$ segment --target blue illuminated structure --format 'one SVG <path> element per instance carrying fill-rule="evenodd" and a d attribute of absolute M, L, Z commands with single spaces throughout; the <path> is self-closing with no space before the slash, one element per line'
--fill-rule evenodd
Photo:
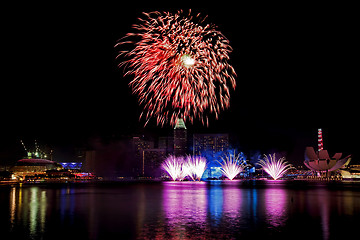
<path fill-rule="evenodd" d="M 203 151 L 200 156 L 204 156 L 207 160 L 208 161 L 207 168 L 204 173 L 202 178 L 205 179 L 219 179 L 222 175 L 222 173 L 220 169 L 221 166 L 218 160 L 220 160 L 220 156 L 224 153 L 222 152 L 218 152 L 214 153 L 211 151 Z"/>
<path fill-rule="evenodd" d="M 204 173 L 202 178 L 205 179 L 220 179 L 223 175 L 223 174 L 220 169 L 221 169 L 221 165 L 219 161 L 221 161 L 221 157 L 228 153 L 231 153 L 235 150 L 229 149 L 228 149 L 224 151 L 219 151 L 214 153 L 213 151 L 203 151 L 200 156 L 204 156 L 207 159 L 208 163 L 207 168 Z M 249 176 L 249 172 L 255 170 L 248 167 L 247 166 L 244 173 L 241 173 L 241 176 L 246 177 L 244 176 Z M 244 153 L 240 151 L 240 158 L 242 162 L 246 164 L 246 157 Z"/>
<path fill-rule="evenodd" d="M 62 165 L 64 169 L 81 169 L 82 166 L 82 162 L 61 162 L 60 164 Z"/>

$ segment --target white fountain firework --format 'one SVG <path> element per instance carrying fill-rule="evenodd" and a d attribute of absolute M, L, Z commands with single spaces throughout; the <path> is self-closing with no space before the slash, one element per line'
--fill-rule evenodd
<path fill-rule="evenodd" d="M 205 170 L 206 170 L 207 164 L 206 158 L 199 156 L 187 156 L 185 163 L 187 165 L 188 175 L 192 180 L 200 180 Z"/>
<path fill-rule="evenodd" d="M 262 166 L 262 169 L 266 172 L 275 180 L 281 178 L 291 167 L 292 169 L 292 165 L 285 161 L 285 157 L 280 158 L 276 160 L 275 152 L 272 156 L 270 153 L 267 157 L 265 154 L 263 159 L 259 159 L 258 165 Z"/>
<path fill-rule="evenodd" d="M 162 167 L 170 176 L 173 180 L 174 181 L 180 178 L 180 176 L 182 173 L 182 163 L 179 159 L 174 156 L 170 155 L 170 156 L 166 158 L 164 162 L 162 163 Z"/>
<path fill-rule="evenodd" d="M 162 163 L 162 168 L 166 171 L 173 180 L 174 181 L 179 180 L 177 181 L 181 181 L 188 177 L 195 181 L 196 180 L 200 180 L 203 174 L 206 169 L 207 163 L 206 158 L 199 156 L 187 156 L 185 160 L 183 157 L 178 157 L 171 155 Z"/>
<path fill-rule="evenodd" d="M 226 158 L 221 157 L 222 161 L 223 162 L 219 162 L 221 166 L 220 170 L 229 180 L 233 180 L 239 173 L 243 171 L 246 165 L 243 159 L 240 154 L 237 154 L 236 156 L 235 150 L 233 153 L 229 153 L 224 157 Z"/>

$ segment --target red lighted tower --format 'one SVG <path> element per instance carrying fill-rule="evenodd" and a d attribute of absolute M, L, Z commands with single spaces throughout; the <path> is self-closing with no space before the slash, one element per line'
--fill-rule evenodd
<path fill-rule="evenodd" d="M 320 129 L 322 128 L 318 129 L 318 151 L 321 152 L 319 151 L 323 150 L 323 140 L 322 133 L 322 129 Z"/>

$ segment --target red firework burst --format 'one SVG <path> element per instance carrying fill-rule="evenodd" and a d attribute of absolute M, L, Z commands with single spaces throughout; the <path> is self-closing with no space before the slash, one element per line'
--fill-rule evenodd
<path fill-rule="evenodd" d="M 157 119 L 157 124 L 162 126 L 168 122 L 174 127 L 177 118 L 192 122 L 197 119 L 208 125 L 208 115 L 215 114 L 216 120 L 221 110 L 229 107 L 230 93 L 228 84 L 235 89 L 236 84 L 235 80 L 236 72 L 229 63 L 229 54 L 232 50 L 228 40 L 213 24 L 205 24 L 200 15 L 192 16 L 190 11 L 186 14 L 179 10 L 176 14 L 161 12 L 144 13 L 145 17 L 139 20 L 139 24 L 133 25 L 134 33 L 129 33 L 114 46 L 120 48 L 118 56 L 126 58 L 118 66 L 124 66 L 126 70 L 125 75 L 134 75 L 134 79 L 130 83 L 133 93 L 138 96 L 139 102 L 144 108 L 140 118 L 144 117 L 147 123 L 153 117 Z M 127 43 L 131 45 L 131 50 L 122 50 Z"/>

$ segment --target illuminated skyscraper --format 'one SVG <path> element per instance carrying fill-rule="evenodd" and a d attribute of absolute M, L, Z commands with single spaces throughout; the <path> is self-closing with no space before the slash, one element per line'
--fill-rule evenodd
<path fill-rule="evenodd" d="M 145 151 L 149 149 L 153 149 L 154 147 L 154 142 L 150 140 L 145 138 L 145 136 L 134 136 L 132 139 L 132 145 L 134 153 L 135 153 L 134 158 L 134 168 L 133 170 L 136 175 L 140 176 L 144 176 L 145 174 Z"/>
<path fill-rule="evenodd" d="M 187 130 L 184 122 L 183 119 L 179 118 L 178 117 L 174 130 L 174 155 L 177 156 L 184 156 L 187 152 Z"/>
<path fill-rule="evenodd" d="M 218 178 L 222 176 L 220 168 L 221 166 L 218 162 L 224 154 L 229 148 L 229 134 L 193 134 L 193 155 L 206 157 L 208 163 L 208 167 L 204 174 L 204 178 Z"/>
<path fill-rule="evenodd" d="M 204 153 L 205 151 L 209 155 L 213 157 L 214 157 L 216 153 L 226 151 L 229 147 L 229 138 L 228 134 L 194 134 L 193 139 L 193 154 L 196 155 L 200 155 Z"/>
<path fill-rule="evenodd" d="M 145 149 L 143 152 L 144 161 L 143 170 L 142 176 L 149 177 L 160 177 L 161 175 L 161 164 L 166 158 L 167 154 L 166 149 L 154 148 L 152 149 Z"/>

